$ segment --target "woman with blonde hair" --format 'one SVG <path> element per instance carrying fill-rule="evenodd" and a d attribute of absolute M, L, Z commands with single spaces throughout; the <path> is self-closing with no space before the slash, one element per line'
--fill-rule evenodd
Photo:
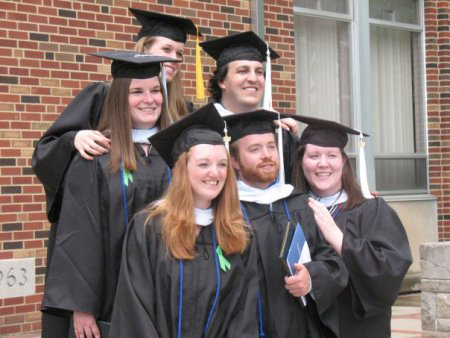
<path fill-rule="evenodd" d="M 221 133 L 223 129 L 223 121 L 210 104 L 150 138 L 152 144 L 173 170 L 173 179 L 164 197 L 146 208 L 144 212 L 137 215 L 128 230 L 124 243 L 122 263 L 112 321 L 111 337 L 254 337 L 258 335 L 256 314 L 257 282 L 255 249 L 250 243 L 249 233 L 240 211 L 235 177 Z"/>
<path fill-rule="evenodd" d="M 86 161 L 79 153 L 72 161 L 65 176 L 58 227 L 54 240 L 53 256 L 49 263 L 42 307 L 44 314 L 49 314 L 59 325 L 45 326 L 42 331 L 42 337 L 67 337 L 71 328 L 64 322 L 73 317 L 73 327 L 77 338 L 107 336 L 108 322 L 110 322 L 120 264 L 122 243 L 128 223 L 133 215 L 151 202 L 161 197 L 170 179 L 170 171 L 159 154 L 150 145 L 148 137 L 170 124 L 164 103 L 159 75 L 161 68 L 160 63 L 177 61 L 164 57 L 123 51 L 97 53 L 97 56 L 113 59 L 111 68 L 113 79 L 100 122 L 98 131 L 111 138 L 111 152 Z"/>

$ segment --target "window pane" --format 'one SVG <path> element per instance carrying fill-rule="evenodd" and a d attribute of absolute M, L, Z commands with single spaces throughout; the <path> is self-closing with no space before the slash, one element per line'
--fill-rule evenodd
<path fill-rule="evenodd" d="M 375 157 L 385 155 L 404 157 L 410 155 L 425 153 L 426 148 L 423 103 L 423 84 L 421 78 L 421 72 L 423 65 L 420 56 L 420 45 L 419 34 L 402 30 L 372 26 L 371 32 L 372 108 L 374 128 L 372 139 L 374 146 Z M 426 165 L 420 165 L 422 161 L 407 159 L 376 159 L 376 180 L 377 190 L 397 190 L 426 189 Z M 425 182 L 421 178 L 425 178 Z"/>
<path fill-rule="evenodd" d="M 348 0 L 295 0 L 295 6 L 297 6 L 309 9 L 313 9 L 338 13 L 349 14 L 349 7 Z"/>
<path fill-rule="evenodd" d="M 405 193 L 410 192 L 417 192 L 418 189 L 424 191 L 427 189 L 426 162 L 426 158 L 418 159 L 377 159 L 376 157 L 375 161 L 377 189 L 375 190 L 384 192 L 395 191 L 397 192 L 402 191 Z"/>
<path fill-rule="evenodd" d="M 352 115 L 350 61 L 349 23 L 303 16 L 296 16 L 295 21 L 296 32 L 295 37 L 296 41 L 297 93 L 297 112 L 301 114 L 334 120 L 352 126 Z"/>
<path fill-rule="evenodd" d="M 392 22 L 414 24 L 419 24 L 418 0 L 369 0 L 369 12 L 370 18 L 384 20 Z"/>

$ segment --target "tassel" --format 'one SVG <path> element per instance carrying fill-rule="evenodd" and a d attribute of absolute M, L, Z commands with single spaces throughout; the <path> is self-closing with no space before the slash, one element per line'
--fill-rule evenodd
<path fill-rule="evenodd" d="M 282 133 L 283 135 L 283 130 L 281 126 L 281 120 L 279 112 L 278 114 L 278 126 L 277 130 L 278 142 L 279 162 L 279 171 L 278 180 L 280 184 L 280 188 L 282 188 L 285 184 L 285 178 L 284 159 L 283 140 Z"/>
<path fill-rule="evenodd" d="M 200 100 L 202 100 L 205 98 L 203 77 L 202 72 L 201 55 L 200 50 L 201 52 L 201 48 L 199 44 L 199 32 L 197 27 L 196 46 L 196 61 L 195 59 L 196 65 L 196 98 Z"/>
<path fill-rule="evenodd" d="M 225 146 L 229 154 L 229 144 L 231 140 L 231 138 L 232 137 L 228 136 L 228 131 L 226 121 L 224 121 L 225 126 L 224 127 L 224 135 L 223 139 L 225 144 Z"/>
<path fill-rule="evenodd" d="M 171 124 L 173 123 L 173 119 L 170 111 L 169 110 L 168 99 L 167 80 L 166 73 L 164 65 L 164 63 L 161 63 L 161 80 L 163 95 L 164 101 L 164 105 L 166 110 Z"/>
<path fill-rule="evenodd" d="M 266 42 L 267 47 L 266 52 L 266 70 L 265 83 L 265 87 L 263 103 L 263 109 L 269 110 L 273 111 L 272 104 L 272 91 L 271 70 L 271 64 L 270 51 L 268 43 Z"/>
<path fill-rule="evenodd" d="M 367 174 L 366 167 L 365 154 L 364 150 L 365 146 L 365 142 L 363 140 L 363 135 L 364 134 L 360 133 L 359 138 L 359 145 L 358 143 L 359 151 L 358 162 L 359 172 L 360 184 L 363 196 L 367 199 L 373 198 L 373 196 L 370 192 L 368 184 Z"/>

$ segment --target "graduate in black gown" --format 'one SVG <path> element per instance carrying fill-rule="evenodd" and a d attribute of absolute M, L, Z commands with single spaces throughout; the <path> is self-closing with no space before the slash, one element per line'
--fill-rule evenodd
<path fill-rule="evenodd" d="M 84 88 L 69 104 L 37 143 L 32 158 L 32 169 L 44 187 L 46 196 L 48 221 L 52 223 L 47 246 L 47 268 L 50 264 L 52 256 L 63 192 L 62 185 L 66 171 L 75 155 L 79 152 L 83 158 L 90 159 L 96 155 L 107 153 L 110 148 L 110 141 L 108 137 L 96 130 L 102 113 L 104 103 L 110 86 L 109 82 L 95 82 Z M 187 34 L 197 34 L 197 29 L 191 20 L 180 17 L 130 8 L 130 10 L 142 26 L 137 36 L 135 51 L 140 52 L 146 52 L 182 60 Z M 174 121 L 193 110 L 192 103 L 184 101 L 181 83 L 181 63 L 166 63 L 167 83 L 167 89 L 169 93 L 168 108 Z M 51 330 L 48 336 L 59 336 L 53 333 L 56 327 L 66 330 L 68 322 L 44 313 L 42 319 L 42 330 L 44 337 L 47 327 Z"/>
<path fill-rule="evenodd" d="M 92 159 L 92 155 L 98 155 L 108 152 L 110 147 L 110 140 L 96 130 L 101 116 L 104 102 L 111 84 L 95 82 L 87 86 L 76 96 L 39 140 L 35 148 L 32 159 L 33 170 L 45 189 L 47 201 L 47 214 L 50 222 L 56 222 L 59 214 L 62 193 L 61 186 L 65 173 L 71 160 L 78 151 L 85 159 Z M 137 37 L 135 51 L 164 56 L 182 61 L 187 34 L 197 35 L 197 28 L 190 19 L 153 12 L 130 8 L 130 10 L 142 25 Z M 168 108 L 172 120 L 176 120 L 193 110 L 192 103 L 186 105 L 181 84 L 181 64 L 168 62 L 165 66 L 167 83 L 167 89 L 169 93 Z"/>
<path fill-rule="evenodd" d="M 381 198 L 372 198 L 368 192 L 364 197 L 348 158 L 344 151 L 348 138 L 347 134 L 359 134 L 359 132 L 334 122 L 299 116 L 298 119 L 309 124 L 301 136 L 297 167 L 294 176 L 297 187 L 310 193 L 309 204 L 313 211 L 318 226 L 326 240 L 342 258 L 349 272 L 349 282 L 347 287 L 338 297 L 341 337 L 354 337 L 375 338 L 390 337 L 391 307 L 396 299 L 403 279 L 412 261 L 407 235 L 399 218 L 393 209 Z"/>
<path fill-rule="evenodd" d="M 173 179 L 165 196 L 138 214 L 130 225 L 123 246 L 122 262 L 112 320 L 111 337 L 165 337 L 257 337 L 256 301 L 257 297 L 256 248 L 250 244 L 250 235 L 240 211 L 235 178 L 221 133 L 224 128 L 223 121 L 212 106 L 208 105 L 150 138 L 151 142 L 173 169 Z"/>
<path fill-rule="evenodd" d="M 260 109 L 260 102 L 264 102 L 263 109 L 272 110 L 271 96 L 272 85 L 271 76 L 271 61 L 280 57 L 263 39 L 251 31 L 236 34 L 210 40 L 200 43 L 204 51 L 216 61 L 216 68 L 209 80 L 209 90 L 214 101 L 215 107 L 222 116 L 244 113 Z M 286 170 L 286 182 L 290 183 L 292 170 L 298 145 L 298 126 L 295 120 L 286 115 L 281 121 L 283 131 L 284 166 Z M 266 68 L 262 65 L 266 61 Z"/>
<path fill-rule="evenodd" d="M 154 148 L 148 143 L 148 137 L 171 123 L 164 106 L 160 80 L 161 62 L 174 60 L 164 57 L 132 52 L 103 52 L 96 55 L 113 59 L 111 70 L 113 79 L 98 130 L 111 138 L 111 152 L 88 161 L 78 153 L 68 168 L 63 185 L 64 191 L 54 249 L 54 254 L 49 264 L 42 306 L 44 312 L 59 316 L 72 312 L 76 336 L 81 337 L 94 333 L 98 338 L 96 320 L 110 321 L 120 263 L 122 243 L 128 222 L 135 213 L 151 202 L 161 197 L 167 186 L 170 178 L 170 170 Z M 68 335 L 55 328 L 48 327 L 44 336 L 63 337 Z"/>
<path fill-rule="evenodd" d="M 224 117 L 231 132 L 231 143 L 230 150 L 233 166 L 238 174 L 238 187 L 242 210 L 248 222 L 254 230 L 258 251 L 258 269 L 260 298 L 259 309 L 260 335 L 283 338 L 294 337 L 333 337 L 338 335 L 338 319 L 335 301 L 337 296 L 347 285 L 348 274 L 343 262 L 333 251 L 323 238 L 315 223 L 313 214 L 307 204 L 307 195 L 297 190 L 291 185 L 284 183 L 284 168 L 280 164 L 278 144 L 284 143 L 275 136 L 275 128 L 273 121 L 278 119 L 278 114 L 270 111 L 261 110 L 253 112 Z M 297 270 L 293 272 L 294 276 L 288 277 L 279 257 L 283 238 L 289 222 L 293 230 L 298 223 L 304 231 L 311 258 L 296 266 Z"/>

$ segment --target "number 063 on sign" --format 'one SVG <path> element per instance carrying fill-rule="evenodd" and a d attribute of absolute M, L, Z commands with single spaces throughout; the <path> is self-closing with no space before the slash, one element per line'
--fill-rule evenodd
<path fill-rule="evenodd" d="M 35 258 L 28 258 L 26 259 L 10 259 L 0 260 L 0 298 L 10 298 L 31 295 L 35 293 Z"/>

